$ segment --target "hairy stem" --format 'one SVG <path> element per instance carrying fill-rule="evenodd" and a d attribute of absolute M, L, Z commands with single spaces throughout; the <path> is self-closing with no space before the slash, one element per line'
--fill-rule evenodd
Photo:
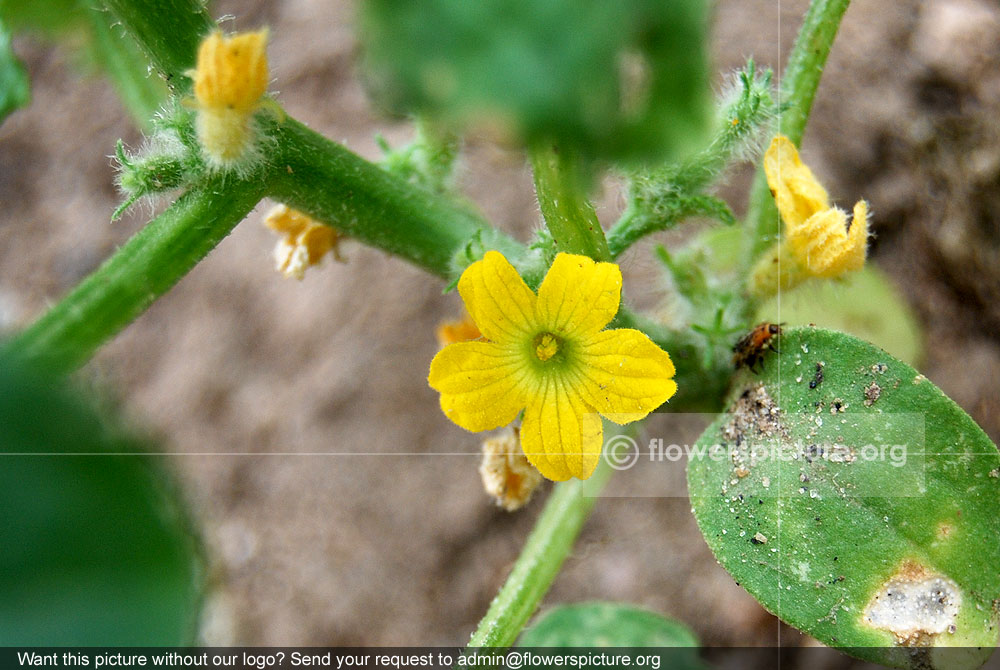
<path fill-rule="evenodd" d="M 616 258 L 626 251 L 634 243 L 651 233 L 670 229 L 687 217 L 694 216 L 701 216 L 718 220 L 730 226 L 736 221 L 725 202 L 712 196 L 701 194 L 679 196 L 675 193 L 671 193 L 656 207 L 654 212 L 645 211 L 633 202 L 609 231 L 607 237 L 608 247 L 612 257 Z"/>
<path fill-rule="evenodd" d="M 154 114 L 166 100 L 167 92 L 162 80 L 148 72 L 144 59 L 134 41 L 122 34 L 122 30 L 111 25 L 114 18 L 105 10 L 87 9 L 86 13 L 91 23 L 94 49 L 121 100 L 138 125 L 148 130 Z"/>
<path fill-rule="evenodd" d="M 825 64 L 843 16 L 851 0 L 812 0 L 790 55 L 780 86 L 780 99 L 789 106 L 780 116 L 779 130 L 796 144 L 800 143 Z M 779 217 L 762 170 L 758 170 L 751 192 L 747 221 L 747 229 L 753 237 L 748 258 L 748 267 L 777 237 L 780 227 Z"/>
<path fill-rule="evenodd" d="M 469 642 L 469 648 L 495 647 L 507 647 L 512 644 L 545 595 L 578 536 L 600 493 L 613 471 L 602 457 L 593 475 L 586 481 L 573 480 L 557 484 L 508 577 Z"/>
<path fill-rule="evenodd" d="M 69 371 L 83 364 L 99 347 L 137 317 L 173 285 L 226 236 L 266 194 L 307 212 L 364 242 L 404 258 L 443 278 L 453 277 L 452 258 L 474 238 L 489 248 L 497 248 L 514 257 L 522 251 L 515 241 L 493 230 L 475 214 L 391 174 L 288 118 L 277 132 L 280 151 L 272 160 L 269 172 L 244 181 L 231 176 L 210 178 L 178 199 L 170 208 L 133 237 L 104 264 L 13 341 L 12 346 L 27 356 L 46 363 L 58 371 Z"/>
<path fill-rule="evenodd" d="M 48 367 L 55 372 L 68 372 L 81 365 L 104 343 L 126 326 L 176 283 L 241 221 L 262 197 L 262 184 L 216 178 L 187 193 L 135 235 L 109 259 L 38 320 L 14 338 L 10 345 L 15 351 Z"/>
<path fill-rule="evenodd" d="M 268 195 L 289 205 L 295 207 L 361 241 L 402 257 L 436 275 L 450 279 L 456 270 L 451 266 L 454 255 L 476 237 L 509 255 L 520 253 L 520 246 L 514 241 L 493 230 L 479 215 L 445 198 L 413 185 L 367 161 L 291 119 L 287 119 L 279 126 L 277 141 L 281 149 L 268 183 Z"/>
<path fill-rule="evenodd" d="M 570 253 L 586 255 L 598 261 L 610 261 L 611 257 L 605 236 L 593 207 L 587 199 L 585 178 L 581 173 L 580 162 L 563 150 L 546 147 L 535 147 L 531 152 L 531 157 L 537 196 L 544 219 L 558 250 Z"/>
<path fill-rule="evenodd" d="M 103 0 L 104 5 L 108 8 L 137 43 L 152 65 L 163 77 L 173 91 L 182 94 L 188 92 L 191 86 L 191 79 L 185 73 L 194 67 L 198 46 L 203 36 L 216 28 L 216 24 L 205 10 L 202 0 Z"/>

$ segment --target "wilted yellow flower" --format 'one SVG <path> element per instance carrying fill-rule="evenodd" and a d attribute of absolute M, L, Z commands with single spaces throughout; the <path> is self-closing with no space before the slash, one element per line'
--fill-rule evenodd
<path fill-rule="evenodd" d="M 225 167 L 241 161 L 252 152 L 254 141 L 253 114 L 261 108 L 269 77 L 266 51 L 268 32 L 264 30 L 227 36 L 218 31 L 209 34 L 199 46 L 196 69 L 190 73 L 194 81 L 195 105 L 198 111 L 196 129 L 199 141 L 211 163 Z"/>
<path fill-rule="evenodd" d="M 547 478 L 560 481 L 575 477 L 586 479 L 593 473 L 601 454 L 603 428 L 599 414 L 620 424 L 643 418 L 675 393 L 674 368 L 669 355 L 639 331 L 630 329 L 602 330 L 618 312 L 622 278 L 618 265 L 596 262 L 584 256 L 559 253 L 536 294 L 527 286 L 510 263 L 497 251 L 488 251 L 483 259 L 468 266 L 457 286 L 468 311 L 486 340 L 451 344 L 440 351 L 430 365 L 429 384 L 441 394 L 440 405 L 447 417 L 468 431 L 486 431 L 511 423 L 523 409 L 520 445 L 529 461 Z"/>
<path fill-rule="evenodd" d="M 537 487 L 541 484 L 543 478 L 540 472 L 530 464 L 522 452 L 517 431 L 511 428 L 498 437 L 485 440 L 482 447 L 483 455 L 479 470 L 486 492 L 495 499 L 498 505 L 509 511 L 515 511 L 528 503 Z"/>
<path fill-rule="evenodd" d="M 754 271 L 750 286 L 759 294 L 771 294 L 779 288 L 789 288 L 809 277 L 824 278 L 837 278 L 848 272 L 860 270 L 865 263 L 868 232 L 868 205 L 863 200 L 856 203 L 850 221 L 846 212 L 831 205 L 827 192 L 800 158 L 797 149 L 786 136 L 777 135 L 764 155 L 764 168 L 768 183 L 785 226 L 785 241 L 766 252 Z"/>
<path fill-rule="evenodd" d="M 780 135 L 775 137 L 764 157 L 764 169 L 782 218 L 786 225 L 786 233 L 793 252 L 805 270 L 812 276 L 830 278 L 863 268 L 865 262 L 868 226 L 867 205 L 863 200 L 854 205 L 853 220 L 848 221 L 846 212 L 830 205 L 827 193 L 808 167 L 801 162 L 797 149 L 787 137 Z"/>
<path fill-rule="evenodd" d="M 318 264 L 327 252 L 333 251 L 335 258 L 341 260 L 337 248 L 340 238 L 336 230 L 329 226 L 320 223 L 298 210 L 279 203 L 265 217 L 265 225 L 284 236 L 276 245 L 274 253 L 277 269 L 287 278 L 303 279 L 305 271 L 308 267 Z"/>

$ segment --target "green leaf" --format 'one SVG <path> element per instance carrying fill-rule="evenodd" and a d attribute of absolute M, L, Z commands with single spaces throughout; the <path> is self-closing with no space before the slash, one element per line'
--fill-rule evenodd
<path fill-rule="evenodd" d="M 4 23 L 0 19 L 0 123 L 13 111 L 29 104 L 31 98 L 29 81 L 26 70 L 13 51 L 11 43 L 11 37 Z"/>
<path fill-rule="evenodd" d="M 616 2 L 567 0 L 422 0 L 369 0 L 361 5 L 361 29 L 372 90 L 388 107 L 398 112 L 419 112 L 452 125 L 480 124 L 519 137 L 527 144 L 550 143 L 594 157 L 617 159 L 666 159 L 702 144 L 710 113 L 705 47 L 707 14 L 703 0 L 624 0 Z"/>
<path fill-rule="evenodd" d="M 518 646 L 553 647 L 698 647 L 698 642 L 693 633 L 684 625 L 655 613 L 631 605 L 607 602 L 590 602 L 554 607 L 538 618 L 533 625 L 524 631 L 518 641 Z"/>
<path fill-rule="evenodd" d="M 921 374 L 883 351 L 852 336 L 816 328 L 787 328 L 775 343 L 781 354 L 766 352 L 756 373 L 744 367 L 735 377 L 730 407 L 701 436 L 687 470 L 693 509 L 703 535 L 722 566 L 770 611 L 821 641 L 859 657 L 896 667 L 977 668 L 997 643 L 1000 593 L 1000 458 L 996 448 L 972 419 Z"/>
<path fill-rule="evenodd" d="M 202 576 L 196 542 L 163 464 L 146 454 L 147 446 L 117 430 L 65 390 L 65 381 L 37 375 L 0 351 L 0 516 L 0 646 L 97 645 L 175 646 L 193 643 Z"/>
<path fill-rule="evenodd" d="M 837 281 L 809 281 L 781 294 L 780 303 L 776 296 L 758 307 L 756 321 L 782 322 L 791 325 L 814 325 L 850 333 L 879 346 L 897 358 L 911 365 L 918 364 L 922 356 L 920 329 L 913 313 L 885 273 L 870 264 L 862 270 Z"/>

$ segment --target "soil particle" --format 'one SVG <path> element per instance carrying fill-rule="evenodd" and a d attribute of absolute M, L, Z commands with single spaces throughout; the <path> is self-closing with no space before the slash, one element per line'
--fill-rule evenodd
<path fill-rule="evenodd" d="M 780 410 L 762 383 L 745 390 L 738 399 L 730 411 L 730 419 L 721 428 L 722 436 L 727 442 L 742 445 L 748 438 L 769 437 L 778 434 L 788 436 L 780 421 Z"/>
<path fill-rule="evenodd" d="M 865 406 L 870 407 L 880 398 L 882 391 L 881 387 L 873 380 L 864 390 L 864 394 L 865 398 L 863 402 Z"/>
<path fill-rule="evenodd" d="M 821 362 L 817 362 L 815 368 L 815 372 L 814 377 L 809 383 L 809 388 L 814 389 L 818 387 L 824 380 L 824 371 L 823 373 L 824 364 Z"/>

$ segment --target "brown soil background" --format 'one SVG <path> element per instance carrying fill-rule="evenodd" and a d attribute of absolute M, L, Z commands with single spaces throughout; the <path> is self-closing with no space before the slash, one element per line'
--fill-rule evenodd
<path fill-rule="evenodd" d="M 445 421 L 424 378 L 435 349 L 434 325 L 461 309 L 457 295 L 441 295 L 442 283 L 379 251 L 347 243 L 348 262 L 310 271 L 303 283 L 282 280 L 271 268 L 272 235 L 260 224 L 264 203 L 194 271 L 98 355 L 83 374 L 115 389 L 130 416 L 162 437 L 205 535 L 213 587 L 202 629 L 203 641 L 215 644 L 296 645 L 455 645 L 464 643 L 510 568 L 542 504 L 540 499 L 518 514 L 505 514 L 484 497 L 476 470 L 479 439 Z M 925 326 L 927 348 L 922 371 L 976 418 L 996 442 L 1000 435 L 1000 91 L 1000 10 L 988 0 L 856 0 L 848 12 L 824 78 L 804 144 L 804 156 L 841 204 L 865 196 L 875 208 L 873 261 L 889 272 Z M 79 77 L 66 52 L 23 37 L 14 42 L 33 78 L 34 102 L 0 126 L 0 327 L 13 330 L 29 322 L 95 267 L 145 221 L 143 211 L 109 225 L 117 201 L 109 158 L 117 137 L 137 146 L 138 134 L 104 81 Z M 543 605 L 602 598 L 633 602 L 687 622 L 708 646 L 809 643 L 768 614 L 715 563 L 695 525 L 681 484 L 673 497 L 603 499 Z M 409 127 L 376 114 L 356 78 L 351 2 L 288 0 L 281 2 L 219 2 L 214 15 L 234 14 L 229 30 L 270 25 L 273 75 L 288 113 L 366 157 L 376 159 L 375 132 L 397 145 L 410 137 Z M 776 68 L 791 44 L 805 8 L 800 0 L 722 0 L 714 11 L 713 52 L 720 72 L 737 67 L 749 56 Z M 539 224 L 524 157 L 471 139 L 460 177 L 464 188 L 498 226 L 522 238 Z M 627 293 L 648 283 L 653 261 L 634 252 L 624 262 Z M 744 168 L 726 194 L 739 211 L 750 172 Z M 648 432 L 674 440 L 681 427 L 658 417 Z M 611 190 L 601 204 L 601 219 L 613 221 L 622 202 Z"/>

